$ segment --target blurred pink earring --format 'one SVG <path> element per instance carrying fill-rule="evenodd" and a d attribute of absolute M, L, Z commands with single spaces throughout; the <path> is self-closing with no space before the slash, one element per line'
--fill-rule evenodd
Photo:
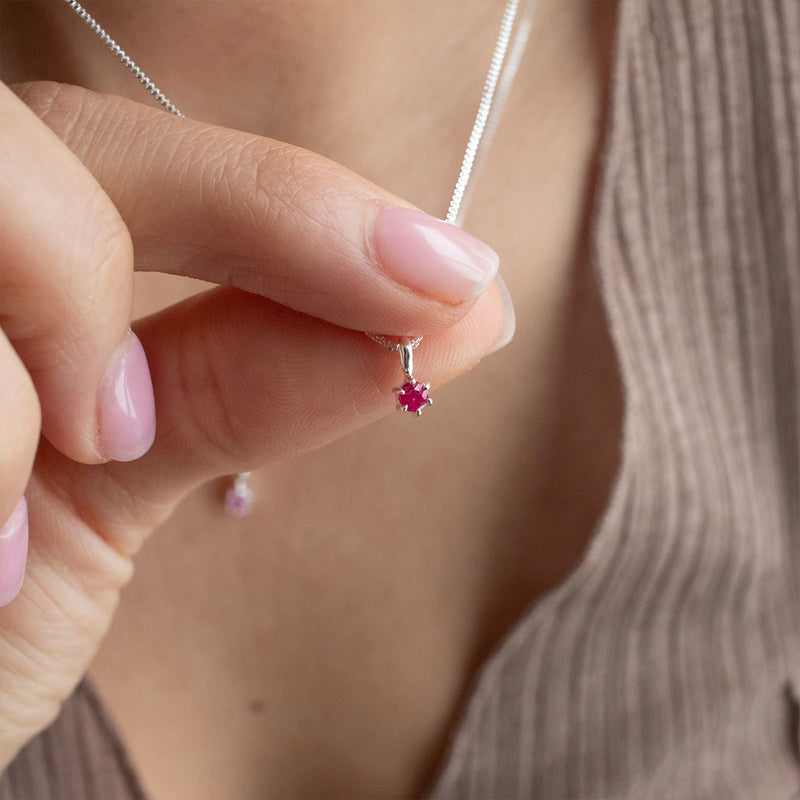
<path fill-rule="evenodd" d="M 225 494 L 225 511 L 231 516 L 240 519 L 249 515 L 253 511 L 254 494 L 247 484 L 248 479 L 252 473 L 244 472 L 236 475 L 233 485 Z"/>

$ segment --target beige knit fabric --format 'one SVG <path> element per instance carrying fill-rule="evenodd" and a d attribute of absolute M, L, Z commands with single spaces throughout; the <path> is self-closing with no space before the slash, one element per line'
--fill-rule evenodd
<path fill-rule="evenodd" d="M 796 718 L 790 683 L 800 672 L 798 553 L 800 312 L 800 4 L 796 0 L 628 0 L 621 2 L 608 143 L 594 222 L 595 259 L 627 392 L 622 460 L 610 504 L 578 569 L 526 616 L 484 668 L 431 797 L 438 798 L 596 798 L 778 800 L 795 796 L 800 786 Z"/>
<path fill-rule="evenodd" d="M 65 704 L 59 717 L 50 728 L 27 745 L 0 778 L 0 800 L 147 800 L 143 790 L 112 724 L 94 692 L 87 683 L 82 683 L 69 701 Z"/>
<path fill-rule="evenodd" d="M 581 564 L 563 584 L 536 604 L 485 664 L 453 735 L 450 751 L 429 791 L 430 798 L 540 798 L 544 800 L 786 800 L 800 795 L 800 762 L 793 680 L 800 684 L 800 381 L 800 0 L 620 0 L 609 127 L 594 215 L 593 250 L 626 390 L 623 456 L 611 500 Z M 0 800 L 130 800 L 143 796 L 121 748 L 89 688 L 83 685 L 53 727 L 25 749 L 0 782 Z"/>

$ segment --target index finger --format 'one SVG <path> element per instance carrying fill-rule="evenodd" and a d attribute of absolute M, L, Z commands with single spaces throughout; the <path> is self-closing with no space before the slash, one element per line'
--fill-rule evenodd
<path fill-rule="evenodd" d="M 419 211 L 343 167 L 314 153 L 277 141 L 172 116 L 130 101 L 59 84 L 31 84 L 17 89 L 23 99 L 81 159 L 116 204 L 134 239 L 137 269 L 164 271 L 235 286 L 343 327 L 405 335 L 436 333 L 460 319 L 496 276 L 499 260 L 491 248 L 463 231 Z"/>

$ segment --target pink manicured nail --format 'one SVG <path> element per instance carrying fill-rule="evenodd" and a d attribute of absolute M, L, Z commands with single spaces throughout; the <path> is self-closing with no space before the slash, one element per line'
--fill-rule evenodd
<path fill-rule="evenodd" d="M 0 529 L 0 606 L 7 605 L 17 596 L 22 586 L 24 578 L 28 544 L 28 523 L 27 504 L 24 496 L 19 502 L 8 520 Z"/>
<path fill-rule="evenodd" d="M 379 210 L 375 221 L 374 241 L 377 254 L 386 272 L 399 283 L 448 302 L 459 302 L 475 298 L 489 286 L 498 270 L 499 257 L 489 246 L 458 228 L 421 212 L 403 207 L 390 207 Z"/>
<path fill-rule="evenodd" d="M 130 330 L 126 339 L 113 357 L 100 390 L 98 407 L 99 447 L 101 453 L 107 458 L 119 461 L 131 461 L 143 455 L 152 445 L 155 435 L 155 404 L 151 378 L 145 352 L 137 336 Z"/>

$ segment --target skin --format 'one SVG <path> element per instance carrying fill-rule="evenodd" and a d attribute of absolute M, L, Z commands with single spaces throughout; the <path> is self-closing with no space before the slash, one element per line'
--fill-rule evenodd
<path fill-rule="evenodd" d="M 51 290 L 53 265 L 86 278 L 90 319 L 73 358 L 54 359 L 72 319 L 62 314 L 34 353 L 20 346 L 4 306 L 3 328 L 23 358 L 4 350 L 2 419 L 20 419 L 0 468 L 0 517 L 6 518 L 26 486 L 31 512 L 31 558 L 22 595 L 0 612 L 0 685 L 17 687 L 0 695 L 0 752 L 5 760 L 47 723 L 87 666 L 113 713 L 153 798 L 373 797 L 417 795 L 435 772 L 459 708 L 483 660 L 530 604 L 566 577 L 579 558 L 606 502 L 617 466 L 623 405 L 614 356 L 587 252 L 588 219 L 602 133 L 615 6 L 604 0 L 542 0 L 528 52 L 476 192 L 466 227 L 498 250 L 519 319 L 515 341 L 452 386 L 441 385 L 477 364 L 504 332 L 503 300 L 493 285 L 476 302 L 440 303 L 364 270 L 320 305 L 296 275 L 329 276 L 319 243 L 302 250 L 311 220 L 325 214 L 330 248 L 358 238 L 320 199 L 352 197 L 355 207 L 403 203 L 443 215 L 496 28 L 501 2 L 296 2 L 102 3 L 97 15 L 168 93 L 199 124 L 144 107 L 140 88 L 54 3 L 3 3 L 4 80 L 55 79 L 130 98 L 122 100 L 36 83 L 2 95 L 0 112 L 20 125 L 13 151 L 47 152 L 53 166 L 39 178 L 28 162 L 20 174 L 36 205 L 60 192 L 93 200 L 83 239 L 41 261 L 35 309 Z M 91 410 L 83 405 L 131 321 L 170 305 L 136 326 L 152 367 L 159 432 L 148 454 L 134 462 L 97 464 Z M 358 330 L 425 332 L 415 371 L 433 384 L 436 405 L 417 421 L 391 412 L 400 361 L 365 338 Z M 279 197 L 298 168 L 295 151 L 254 134 L 306 147 L 333 161 L 312 161 L 306 212 L 269 225 L 264 208 L 253 217 L 253 183 L 238 154 L 254 151 L 270 196 Z M 256 465 L 257 511 L 243 522 L 220 514 L 221 475 Z M 173 307 L 171 303 L 205 288 L 191 277 L 226 283 L 243 250 L 258 263 L 258 283 L 245 286 L 282 303 L 226 288 Z M 320 399 L 350 381 L 364 389 L 351 416 L 331 412 Z M 33 220 L 72 232 L 82 226 L 40 210 Z M 289 257 L 302 266 L 276 284 L 269 279 Z M 130 143 L 142 143 L 151 163 L 144 173 Z M 204 168 L 221 162 L 226 194 Z M 301 252 L 275 250 L 285 230 Z M 191 276 L 132 273 L 134 267 Z M 40 407 L 45 435 L 36 451 Z M 44 36 L 50 47 L 23 48 Z M 16 319 L 37 318 L 22 306 Z"/>

